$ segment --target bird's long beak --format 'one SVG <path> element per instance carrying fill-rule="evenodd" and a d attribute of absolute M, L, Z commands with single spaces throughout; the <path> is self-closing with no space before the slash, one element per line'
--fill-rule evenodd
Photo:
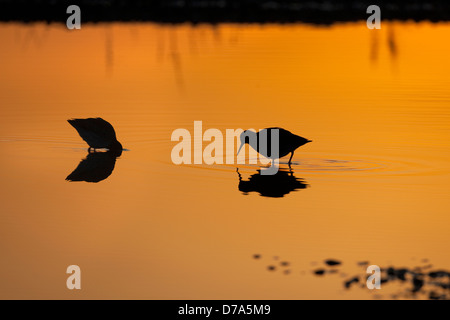
<path fill-rule="evenodd" d="M 237 153 L 238 156 L 241 150 L 244 145 L 244 143 L 241 143 L 241 145 Z"/>

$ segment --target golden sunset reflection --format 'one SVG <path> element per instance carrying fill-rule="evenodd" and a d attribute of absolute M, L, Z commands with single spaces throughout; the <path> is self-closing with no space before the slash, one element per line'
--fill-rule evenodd
<path fill-rule="evenodd" d="M 385 22 L 381 30 L 369 30 L 364 22 L 316 26 L 304 24 L 277 24 L 163 25 L 147 23 L 84 24 L 80 31 L 70 31 L 58 24 L 0 24 L 1 49 L 0 54 L 0 181 L 0 250 L 4 263 L 0 264 L 1 298 L 166 299 L 330 299 L 372 298 L 368 290 L 345 291 L 340 278 L 322 279 L 312 273 L 316 264 L 328 258 L 342 259 L 350 274 L 358 261 L 409 266 L 425 258 L 441 269 L 450 269 L 449 245 L 450 201 L 448 194 L 450 150 L 450 23 Z M 225 134 L 226 129 L 281 127 L 314 141 L 298 149 L 293 157 L 292 178 L 281 176 L 296 187 L 279 198 L 261 195 L 254 186 L 245 193 L 239 183 L 250 179 L 260 167 L 248 165 L 173 165 L 171 132 L 182 127 L 193 133 L 195 121 L 202 121 L 204 130 L 215 127 Z M 69 182 L 64 180 L 87 155 L 87 146 L 66 120 L 100 116 L 114 125 L 119 140 L 127 150 L 116 161 L 112 175 L 99 183 Z M 66 268 L 73 263 L 82 268 L 82 290 L 75 292 L 65 288 Z M 268 266 L 277 262 L 274 257 L 290 261 L 290 275 L 267 271 Z M 285 157 L 280 167 L 287 170 Z"/>

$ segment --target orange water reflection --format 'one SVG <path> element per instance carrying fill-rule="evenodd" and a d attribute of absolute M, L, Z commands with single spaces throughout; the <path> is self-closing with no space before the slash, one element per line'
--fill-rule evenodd
<path fill-rule="evenodd" d="M 1 298 L 78 298 L 239 299 L 370 298 L 365 291 L 344 292 L 341 281 L 318 280 L 310 271 L 312 262 L 332 257 L 351 262 L 365 260 L 382 265 L 392 262 L 407 265 L 414 259 L 426 258 L 443 268 L 450 268 L 448 223 L 450 204 L 447 187 L 449 181 L 450 97 L 449 24 L 386 23 L 381 30 L 368 30 L 363 22 L 325 27 L 302 25 L 279 25 L 162 26 L 151 24 L 111 24 L 83 25 L 82 30 L 71 32 L 58 25 L 1 24 L 0 79 L 0 176 L 2 183 L 0 197 Z M 175 166 L 170 161 L 172 131 L 178 127 L 193 130 L 193 121 L 202 119 L 204 128 L 258 128 L 278 125 L 315 141 L 295 152 L 293 174 L 311 186 L 276 199 L 255 194 L 242 195 L 235 166 Z M 85 145 L 66 121 L 66 118 L 100 116 L 114 124 L 119 139 L 128 150 L 116 162 L 113 174 L 97 184 L 69 183 L 64 180 L 86 154 Z M 295 271 L 288 275 L 270 273 L 251 257 L 255 253 L 289 259 Z M 75 292 L 65 289 L 66 266 L 77 263 L 82 269 L 82 291 Z M 255 167 L 243 166 L 240 170 L 244 182 L 257 172 Z"/>

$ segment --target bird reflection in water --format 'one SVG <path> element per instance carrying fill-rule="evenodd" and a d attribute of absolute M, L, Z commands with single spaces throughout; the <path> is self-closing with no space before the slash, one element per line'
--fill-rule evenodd
<path fill-rule="evenodd" d="M 280 167 L 278 171 L 275 175 L 261 175 L 261 170 L 259 170 L 247 180 L 243 180 L 238 168 L 237 171 L 239 178 L 239 182 L 238 189 L 246 195 L 251 192 L 258 192 L 260 196 L 267 197 L 281 198 L 293 191 L 309 187 L 305 180 L 297 178 L 290 167 L 289 170 Z"/>
<path fill-rule="evenodd" d="M 121 156 L 122 150 L 115 151 L 109 150 L 111 151 L 99 152 L 89 152 L 86 158 L 82 160 L 77 167 L 71 174 L 67 176 L 66 180 L 71 182 L 82 181 L 94 183 L 97 183 L 106 179 L 111 175 L 114 169 L 117 158 Z"/>

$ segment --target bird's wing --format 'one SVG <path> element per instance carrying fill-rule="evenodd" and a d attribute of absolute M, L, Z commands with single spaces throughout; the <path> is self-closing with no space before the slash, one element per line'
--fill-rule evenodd
<path fill-rule="evenodd" d="M 110 123 L 106 121 L 101 118 L 89 118 L 85 119 L 73 119 L 67 120 L 77 131 L 82 139 L 87 142 L 90 147 L 97 148 L 104 148 L 110 145 L 116 141 L 116 135 L 113 127 Z"/>

